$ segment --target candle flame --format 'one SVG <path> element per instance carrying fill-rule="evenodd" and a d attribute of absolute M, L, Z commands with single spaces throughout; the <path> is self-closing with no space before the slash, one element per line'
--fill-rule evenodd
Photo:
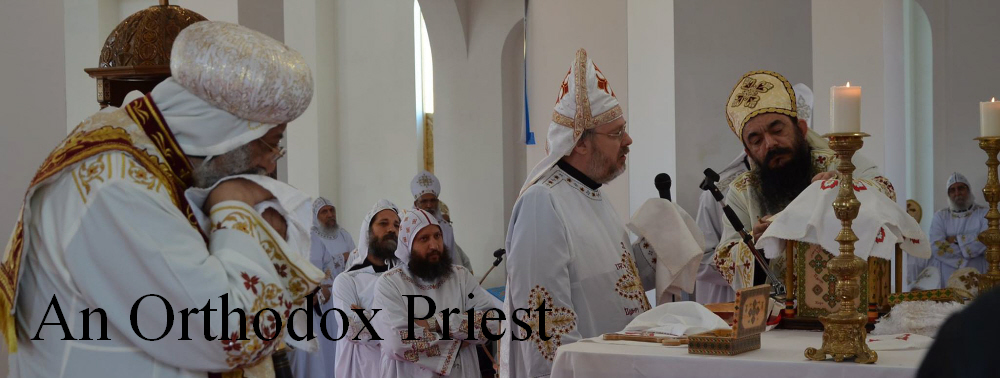
<path fill-rule="evenodd" d="M 850 82 L 847 82 L 846 87 L 850 87 Z"/>

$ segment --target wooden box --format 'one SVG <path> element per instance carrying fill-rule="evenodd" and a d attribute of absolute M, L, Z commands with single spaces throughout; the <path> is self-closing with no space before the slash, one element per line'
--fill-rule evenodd
<path fill-rule="evenodd" d="M 817 245 L 787 240 L 786 246 L 784 279 L 787 291 L 786 305 L 784 314 L 785 324 L 799 322 L 799 324 L 810 323 L 815 327 L 806 327 L 820 329 L 818 318 L 838 310 L 839 304 L 835 294 L 836 277 L 829 270 L 828 263 L 834 256 Z M 890 303 L 892 267 L 889 260 L 869 256 L 867 270 L 863 271 L 860 278 L 861 287 L 859 298 L 855 303 L 859 312 L 867 312 L 871 323 L 880 314 L 888 311 Z"/>
<path fill-rule="evenodd" d="M 769 295 L 771 289 L 769 285 L 761 285 L 739 290 L 736 295 L 732 329 L 689 336 L 689 345 L 688 350 L 690 354 L 701 354 L 731 356 L 754 350 L 761 349 L 760 334 L 764 332 L 769 313 Z"/>

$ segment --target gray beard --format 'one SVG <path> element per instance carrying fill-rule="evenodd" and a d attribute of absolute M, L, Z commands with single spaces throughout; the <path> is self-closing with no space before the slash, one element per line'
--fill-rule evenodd
<path fill-rule="evenodd" d="M 226 177 L 243 174 L 251 174 L 266 175 L 267 172 L 261 168 L 253 166 L 251 155 L 251 144 L 246 144 L 236 149 L 216 157 L 195 167 L 192 173 L 195 187 L 202 188 L 209 188 L 221 180 Z"/>
<path fill-rule="evenodd" d="M 957 203 L 950 198 L 949 197 L 948 203 L 949 201 L 949 207 L 952 212 L 963 212 L 971 208 L 975 201 L 975 197 L 970 193 L 965 203 Z"/>
<path fill-rule="evenodd" d="M 595 148 L 594 152 L 589 161 L 589 172 L 595 176 L 591 177 L 594 181 L 601 184 L 605 184 L 612 181 L 623 173 L 626 169 L 626 165 L 622 165 L 620 168 L 616 167 L 617 156 L 609 159 L 606 155 Z"/>
<path fill-rule="evenodd" d="M 316 226 L 319 234 L 327 238 L 335 238 L 339 230 L 339 226 L 329 227 L 325 225 L 320 224 Z"/>

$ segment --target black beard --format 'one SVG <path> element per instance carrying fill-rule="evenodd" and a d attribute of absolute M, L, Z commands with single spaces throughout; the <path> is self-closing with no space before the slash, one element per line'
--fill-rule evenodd
<path fill-rule="evenodd" d="M 370 232 L 369 233 L 369 254 L 381 260 L 396 261 L 395 253 L 397 242 L 397 235 L 393 232 L 389 232 L 380 239 Z"/>
<path fill-rule="evenodd" d="M 424 259 L 420 258 L 415 254 L 411 254 L 410 260 L 408 264 L 408 268 L 413 275 L 427 282 L 436 282 L 445 280 L 453 273 L 452 264 L 453 260 L 447 247 L 443 247 L 440 259 L 437 263 L 432 263 Z"/>
<path fill-rule="evenodd" d="M 812 163 L 811 148 L 806 141 L 803 134 L 799 133 L 791 159 L 781 167 L 771 168 L 766 164 L 777 155 L 790 152 L 787 148 L 780 148 L 770 151 L 762 162 L 754 161 L 757 165 L 756 169 L 752 174 L 756 175 L 760 184 L 758 189 L 753 191 L 757 200 L 761 204 L 765 214 L 772 215 L 781 211 L 811 184 L 811 180 L 814 175 L 814 168 Z"/>

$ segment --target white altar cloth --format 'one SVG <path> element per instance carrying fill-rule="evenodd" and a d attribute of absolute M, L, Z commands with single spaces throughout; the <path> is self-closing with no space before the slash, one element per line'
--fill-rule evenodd
<path fill-rule="evenodd" d="M 826 378 L 915 377 L 917 368 L 929 349 L 878 351 L 878 361 L 873 365 L 863 365 L 852 362 L 810 361 L 805 358 L 804 351 L 807 347 L 820 347 L 822 343 L 822 332 L 786 330 L 774 330 L 762 334 L 762 349 L 733 356 L 714 356 L 689 354 L 686 347 L 666 347 L 649 343 L 627 342 L 604 343 L 585 340 L 560 347 L 554 361 L 552 378 L 615 377 L 699 377 Z"/>

